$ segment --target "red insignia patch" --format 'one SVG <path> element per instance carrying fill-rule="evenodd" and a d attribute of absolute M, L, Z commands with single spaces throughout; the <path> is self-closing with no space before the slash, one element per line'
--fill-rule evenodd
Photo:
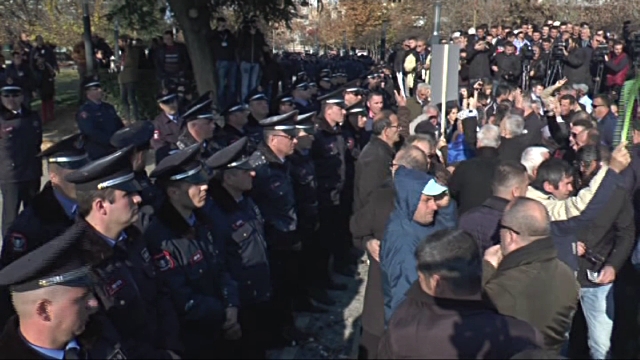
<path fill-rule="evenodd" d="M 232 225 L 233 230 L 236 230 L 243 226 L 246 223 L 242 220 L 238 220 L 237 222 Z"/>
<path fill-rule="evenodd" d="M 120 279 L 117 279 L 112 281 L 106 285 L 106 291 L 110 294 L 108 295 L 112 296 L 115 294 L 125 286 L 125 281 Z"/>
<path fill-rule="evenodd" d="M 159 140 L 160 138 L 160 134 L 159 130 L 154 130 L 153 139 L 155 140 Z"/>
<path fill-rule="evenodd" d="M 193 264 L 197 263 L 203 260 L 204 259 L 203 254 L 201 250 L 199 250 L 191 257 L 190 262 Z"/>
<path fill-rule="evenodd" d="M 154 257 L 154 261 L 156 266 L 159 270 L 160 271 L 165 271 L 171 269 L 175 267 L 175 262 L 168 251 L 162 251 L 164 252 L 155 256 Z"/>
<path fill-rule="evenodd" d="M 348 147 L 351 151 L 354 148 L 355 144 L 354 139 L 350 138 L 348 140 Z"/>

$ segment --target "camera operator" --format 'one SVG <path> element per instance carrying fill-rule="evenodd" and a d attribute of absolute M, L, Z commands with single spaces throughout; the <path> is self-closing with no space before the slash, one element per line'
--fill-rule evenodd
<path fill-rule="evenodd" d="M 530 64 L 530 74 L 529 72 L 530 80 L 543 83 L 546 77 L 547 64 L 548 60 L 548 55 L 542 53 L 542 49 L 539 45 L 535 45 L 531 48 L 533 52 L 533 58 Z"/>
<path fill-rule="evenodd" d="M 494 72 L 496 81 L 507 83 L 511 85 L 516 85 L 522 70 L 522 66 L 521 59 L 515 54 L 516 48 L 512 42 L 505 42 L 504 47 L 504 51 L 496 55 L 491 68 Z"/>
<path fill-rule="evenodd" d="M 565 43 L 566 46 L 562 49 L 564 55 L 563 62 L 563 75 L 567 78 L 569 83 L 574 84 L 579 83 L 586 84 L 591 88 L 593 87 L 592 80 L 590 73 L 590 67 L 593 50 L 590 48 L 579 48 L 574 38 L 569 38 Z"/>
<path fill-rule="evenodd" d="M 606 87 L 607 92 L 611 94 L 612 93 L 619 94 L 622 87 L 629 73 L 631 66 L 631 62 L 628 56 L 624 51 L 624 46 L 622 42 L 618 40 L 614 40 L 613 51 L 609 54 L 604 56 L 605 65 Z"/>
<path fill-rule="evenodd" d="M 473 38 L 469 38 L 467 49 L 467 63 L 469 67 L 469 75 L 470 83 L 474 83 L 484 78 L 490 78 L 491 73 L 490 70 L 490 59 L 494 51 L 494 48 L 492 44 L 483 39 L 475 40 Z"/>

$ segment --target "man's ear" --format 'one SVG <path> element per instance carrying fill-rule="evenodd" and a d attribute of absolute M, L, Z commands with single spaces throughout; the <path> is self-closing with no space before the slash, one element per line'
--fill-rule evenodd
<path fill-rule="evenodd" d="M 543 184 L 543 188 L 547 193 L 551 193 L 556 189 L 547 181 L 546 180 Z"/>
<path fill-rule="evenodd" d="M 49 322 L 52 320 L 51 311 L 51 306 L 52 304 L 50 300 L 48 300 L 44 299 L 37 302 L 36 307 L 36 314 L 39 319 L 44 322 Z"/>

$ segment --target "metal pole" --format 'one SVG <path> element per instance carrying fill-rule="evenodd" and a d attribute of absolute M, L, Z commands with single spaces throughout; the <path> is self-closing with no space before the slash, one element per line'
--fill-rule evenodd
<path fill-rule="evenodd" d="M 442 2 L 441 0 L 437 0 L 435 3 L 434 29 L 434 30 L 431 43 L 434 44 L 439 44 L 440 40 L 440 24 L 441 14 Z"/>
<path fill-rule="evenodd" d="M 345 30 L 343 33 L 343 47 L 345 55 L 348 55 L 347 35 L 347 33 Z"/>
<path fill-rule="evenodd" d="M 83 0 L 83 16 L 84 34 L 84 38 L 86 61 L 86 76 L 90 76 L 94 75 L 96 70 L 94 66 L 94 54 L 92 41 L 91 36 L 91 24 L 89 10 L 89 0 Z"/>
<path fill-rule="evenodd" d="M 380 61 L 384 61 L 386 57 L 385 56 L 387 31 L 387 21 L 384 21 L 382 25 L 382 35 L 380 45 Z"/>

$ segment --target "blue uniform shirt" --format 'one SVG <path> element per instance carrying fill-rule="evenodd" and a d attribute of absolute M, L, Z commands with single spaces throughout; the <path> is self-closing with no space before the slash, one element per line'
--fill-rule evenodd
<path fill-rule="evenodd" d="M 63 208 L 68 217 L 73 220 L 75 218 L 77 211 L 78 206 L 76 202 L 70 199 L 65 196 L 59 191 L 54 188 L 53 191 L 56 198 L 60 204 Z"/>

